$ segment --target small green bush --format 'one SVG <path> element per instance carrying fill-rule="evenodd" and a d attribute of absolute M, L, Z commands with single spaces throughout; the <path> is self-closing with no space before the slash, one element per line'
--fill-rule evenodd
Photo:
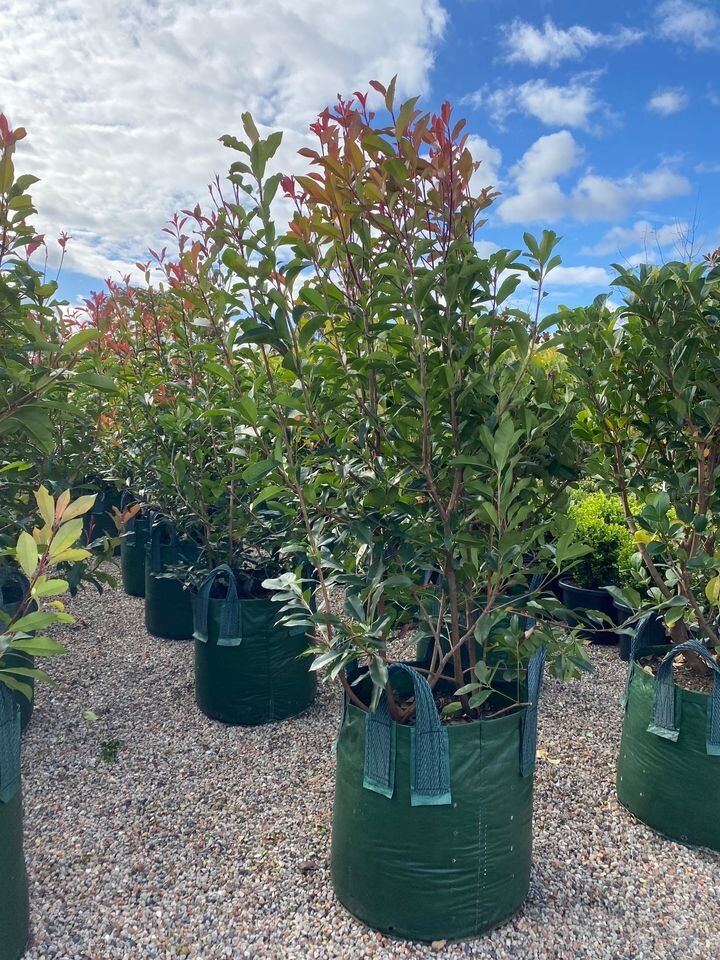
<path fill-rule="evenodd" d="M 573 571 L 573 578 L 579 586 L 592 589 L 613 585 L 620 585 L 626 580 L 625 571 L 630 565 L 632 556 L 636 550 L 631 533 L 627 528 L 621 503 L 616 497 L 610 496 L 601 491 L 578 494 L 568 510 L 576 525 L 577 540 L 590 548 L 590 552 L 582 558 Z"/>

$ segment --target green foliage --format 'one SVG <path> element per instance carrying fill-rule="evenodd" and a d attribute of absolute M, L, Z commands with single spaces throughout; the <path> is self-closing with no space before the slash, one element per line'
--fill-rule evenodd
<path fill-rule="evenodd" d="M 109 765 L 117 763 L 119 750 L 124 741 L 116 736 L 107 740 L 101 742 L 100 747 L 100 755 L 103 762 Z"/>
<path fill-rule="evenodd" d="M 38 179 L 29 175 L 15 175 L 14 152 L 26 135 L 23 127 L 12 131 L 4 115 L 0 114 L 0 313 L 0 547 L 10 547 L 28 513 L 28 491 L 44 485 L 58 493 L 77 482 L 87 469 L 95 439 L 92 427 L 95 390 L 92 385 L 99 359 L 94 347 L 98 337 L 97 329 L 79 329 L 72 314 L 54 298 L 58 283 L 36 268 L 31 258 L 48 254 L 45 240 L 32 225 L 36 211 L 28 190 Z M 63 234 L 58 242 L 63 253 L 67 239 Z"/>
<path fill-rule="evenodd" d="M 356 697 L 346 671 L 357 659 L 373 681 L 372 707 L 384 689 L 395 719 L 409 719 L 413 707 L 400 708 L 388 683 L 389 642 L 398 635 L 431 641 L 430 682 L 451 675 L 462 712 L 473 717 L 481 707 L 487 679 L 476 658 L 491 659 L 495 693 L 511 706 L 519 702 L 526 662 L 544 644 L 554 669 L 565 676 L 584 662 L 580 643 L 562 632 L 557 602 L 543 587 L 546 578 L 581 555 L 562 518 L 566 484 L 578 477 L 570 428 L 575 410 L 557 352 L 547 364 L 542 357 L 555 343 L 539 312 L 548 275 L 559 262 L 556 235 L 524 236 L 526 250 L 501 250 L 484 260 L 474 245 L 479 213 L 493 200 L 491 189 L 473 196 L 469 185 L 476 166 L 446 104 L 438 117 L 422 116 L 410 100 L 389 127 L 376 126 L 363 107 L 342 102 L 313 126 L 321 142 L 318 151 L 307 151 L 313 174 L 279 180 L 296 211 L 286 237 L 278 236 L 268 200 L 278 186 L 260 172 L 276 150 L 278 138 L 223 139 L 241 155 L 229 178 L 250 200 L 226 214 L 222 227 L 222 262 L 228 270 L 239 354 L 252 371 L 254 400 L 242 412 L 253 457 L 242 478 L 263 484 L 257 500 L 276 499 L 296 511 L 302 527 L 284 552 L 310 557 L 315 584 L 291 573 L 268 580 L 289 624 L 316 630 L 315 669 L 343 682 L 351 698 Z M 537 289 L 533 313 L 522 312 L 510 299 L 524 273 Z M 346 591 L 343 617 L 333 612 L 329 596 L 336 587 Z"/>
<path fill-rule="evenodd" d="M 650 582 L 649 603 L 661 610 L 675 640 L 685 639 L 690 628 L 713 646 L 719 646 L 720 556 L 717 549 L 720 510 L 720 267 L 715 254 L 703 264 L 668 263 L 660 268 L 644 266 L 635 271 L 619 267 L 615 284 L 626 291 L 625 305 L 613 314 L 602 297 L 585 310 L 562 310 L 556 317 L 565 356 L 583 408 L 576 425 L 576 436 L 594 452 L 589 459 L 589 469 L 617 492 L 624 507 L 625 520 L 640 553 Z M 635 490 L 642 508 L 633 510 L 629 499 Z"/>
<path fill-rule="evenodd" d="M 575 524 L 577 540 L 589 549 L 587 554 L 580 558 L 572 573 L 573 579 L 579 586 L 592 589 L 621 584 L 627 579 L 627 573 L 632 561 L 632 556 L 636 551 L 632 536 L 626 525 L 622 505 L 617 497 L 609 495 L 601 491 L 578 495 L 571 504 L 568 513 Z"/>
<path fill-rule="evenodd" d="M 95 497 L 81 497 L 73 502 L 69 491 L 65 491 L 57 500 L 43 486 L 34 495 L 43 525 L 33 528 L 32 534 L 22 530 L 14 548 L 7 548 L 0 554 L 16 564 L 27 579 L 27 588 L 11 612 L 0 610 L 0 682 L 27 697 L 32 695 L 27 679 L 50 680 L 44 671 L 12 664 L 6 659 L 9 654 L 20 653 L 34 657 L 50 657 L 64 653 L 64 648 L 47 636 L 35 634 L 57 623 L 73 623 L 73 618 L 65 612 L 63 603 L 57 598 L 69 590 L 68 581 L 55 575 L 59 568 L 68 569 L 90 557 L 88 551 L 75 545 L 82 531 L 82 517 L 93 505 Z"/>

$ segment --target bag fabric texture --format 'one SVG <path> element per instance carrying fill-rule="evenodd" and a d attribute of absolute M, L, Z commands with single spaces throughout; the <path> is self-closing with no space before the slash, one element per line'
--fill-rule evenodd
<path fill-rule="evenodd" d="M 20 777 L 20 718 L 17 704 L 6 687 L 0 684 L 0 960 L 18 960 L 24 951 L 28 939 L 29 919 L 29 897 L 27 876 L 23 848 L 23 822 Z"/>
<path fill-rule="evenodd" d="M 517 912 L 528 891 L 532 853 L 532 806 L 538 696 L 542 680 L 544 651 L 539 651 L 528 673 L 527 699 L 533 706 L 493 719 L 441 725 L 432 695 L 423 675 L 416 672 L 408 692 L 414 691 L 419 706 L 415 725 L 396 725 L 382 710 L 378 719 L 346 701 L 336 747 L 337 763 L 331 861 L 333 885 L 338 899 L 357 919 L 390 936 L 423 941 L 462 939 L 477 936 Z"/>
<path fill-rule="evenodd" d="M 235 577 L 230 567 L 222 566 L 212 571 L 198 592 L 194 600 L 196 702 L 205 715 L 229 724 L 256 725 L 285 719 L 301 713 L 313 703 L 316 689 L 316 676 L 309 670 L 311 659 L 304 655 L 308 646 L 308 636 L 303 628 L 289 628 L 276 624 L 280 605 L 267 599 L 239 599 Z M 229 584 L 224 598 L 211 598 L 212 587 L 221 574 Z"/>
<path fill-rule="evenodd" d="M 643 647 L 641 637 L 633 646 L 623 701 L 625 712 L 617 773 L 617 794 L 619 802 L 640 820 L 665 837 L 688 845 L 705 847 L 720 852 L 720 819 L 716 814 L 720 785 L 720 670 L 701 643 L 693 639 L 669 649 L 665 646 Z M 677 655 L 692 652 L 712 665 L 714 681 L 712 694 L 688 691 L 673 683 L 672 664 Z M 649 654 L 663 657 L 655 677 L 648 674 L 636 661 Z"/>

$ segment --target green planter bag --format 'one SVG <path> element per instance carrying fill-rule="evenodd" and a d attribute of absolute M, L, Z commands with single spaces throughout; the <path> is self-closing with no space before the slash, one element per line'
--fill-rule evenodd
<path fill-rule="evenodd" d="M 617 773 L 617 793 L 619 802 L 644 823 L 668 838 L 685 844 L 706 847 L 720 852 L 720 818 L 716 815 L 720 791 L 720 670 L 703 645 L 694 639 L 675 646 L 667 653 L 667 647 L 643 647 L 641 636 L 634 641 L 624 699 L 625 714 Z M 713 694 L 709 695 L 679 688 L 673 683 L 672 664 L 676 656 L 691 650 L 711 665 L 714 675 Z M 645 672 L 637 662 L 638 657 L 649 654 L 664 656 L 655 677 Z"/>
<path fill-rule="evenodd" d="M 145 624 L 148 632 L 160 638 L 181 640 L 190 639 L 193 633 L 193 616 L 191 595 L 176 578 L 165 574 L 167 566 L 188 558 L 184 556 L 174 526 L 168 518 L 161 517 L 155 519 L 150 529 L 149 539 L 145 546 Z"/>
<path fill-rule="evenodd" d="M 0 960 L 18 960 L 23 953 L 28 939 L 29 919 L 29 891 L 23 849 L 23 823 L 20 778 L 20 718 L 16 702 L 4 685 L 0 684 Z"/>
<path fill-rule="evenodd" d="M 0 570 L 0 609 L 10 617 L 14 616 L 22 599 L 26 592 L 29 585 L 28 579 L 20 569 L 10 566 L 3 566 Z M 23 682 L 32 689 L 32 695 L 30 699 L 19 693 L 12 693 L 20 711 L 22 731 L 26 729 L 32 716 L 34 705 L 34 695 L 35 683 L 33 678 L 24 677 Z M 34 658 L 28 654 L 18 651 L 6 652 L 3 658 L 3 667 L 35 668 Z M 36 609 L 36 605 L 32 604 L 28 611 Z"/>
<path fill-rule="evenodd" d="M 286 719 L 302 712 L 313 703 L 316 687 L 316 676 L 309 670 L 310 659 L 303 656 L 309 644 L 305 629 L 289 629 L 275 623 L 278 613 L 278 604 L 266 599 L 239 599 L 235 577 L 230 567 L 222 565 L 211 572 L 195 597 L 195 673 L 197 705 L 205 715 L 230 724 L 255 725 Z M 226 575 L 228 583 L 226 597 L 211 598 L 213 585 L 220 574 Z"/>
<path fill-rule="evenodd" d="M 148 542 L 151 522 L 149 517 L 138 514 L 127 522 L 121 535 L 121 544 L 120 548 L 122 581 L 125 593 L 131 596 L 144 598 L 145 594 L 146 558 L 146 546 Z"/>
<path fill-rule="evenodd" d="M 545 654 L 541 649 L 528 666 L 528 708 L 494 719 L 447 725 L 441 724 L 431 689 L 423 675 L 406 665 L 391 665 L 391 676 L 401 671 L 413 681 L 405 693 L 414 694 L 418 711 L 414 727 L 391 722 L 384 695 L 373 715 L 347 703 L 337 742 L 337 763 L 331 861 L 332 879 L 337 898 L 357 919 L 390 936 L 423 941 L 473 938 L 510 917 L 521 905 L 527 893 L 531 868 L 533 775 L 536 749 L 537 707 Z"/>

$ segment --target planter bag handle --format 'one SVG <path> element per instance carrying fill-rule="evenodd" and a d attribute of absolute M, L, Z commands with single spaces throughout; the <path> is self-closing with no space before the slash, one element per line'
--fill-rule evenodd
<path fill-rule="evenodd" d="M 662 659 L 655 678 L 655 690 L 651 721 L 646 730 L 662 738 L 677 742 L 679 735 L 679 710 L 677 710 L 677 689 L 673 679 L 672 665 L 675 657 L 684 652 L 692 652 L 701 658 L 713 669 L 714 677 L 712 694 L 708 699 L 706 750 L 708 755 L 720 757 L 720 669 L 704 646 L 698 641 L 693 639 L 677 645 Z"/>
<path fill-rule="evenodd" d="M 161 535 L 165 532 L 169 535 L 168 543 L 176 552 L 178 549 L 178 539 L 176 530 L 172 522 L 168 517 L 158 516 L 152 520 L 150 539 L 150 569 L 151 573 L 156 574 L 162 572 L 163 567 Z"/>
<path fill-rule="evenodd" d="M 20 788 L 21 726 L 20 709 L 12 693 L 4 683 L 0 682 L 0 803 L 8 803 L 16 794 Z"/>
<path fill-rule="evenodd" d="M 195 629 L 193 634 L 194 638 L 204 643 L 208 643 L 208 614 L 211 589 L 218 576 L 222 574 L 226 575 L 228 579 L 228 586 L 226 595 L 223 601 L 219 633 L 217 642 L 217 646 L 239 646 L 242 640 L 240 626 L 240 607 L 235 576 L 229 565 L 223 563 L 210 572 L 199 589 L 194 599 Z"/>
<path fill-rule="evenodd" d="M 138 502 L 136 496 L 127 488 L 122 491 L 120 502 L 120 509 L 121 513 L 125 511 L 131 505 Z M 136 519 L 139 514 L 138 513 L 124 524 L 120 536 L 124 537 L 133 533 Z"/>
<path fill-rule="evenodd" d="M 5 598 L 5 587 L 15 585 L 20 593 L 20 599 L 24 596 L 29 586 L 29 581 L 23 571 L 13 566 L 0 566 L 0 609 L 4 609 L 14 602 Z"/>
<path fill-rule="evenodd" d="M 416 724 L 410 727 L 411 745 L 411 806 L 446 805 L 451 803 L 448 736 L 447 729 L 442 726 L 431 688 L 425 677 L 406 664 L 389 665 L 389 672 L 405 671 L 412 678 L 416 705 Z M 376 709 L 366 715 L 366 737 L 363 787 L 389 798 L 394 794 L 396 743 L 396 725 L 391 719 L 384 692 Z"/>
<path fill-rule="evenodd" d="M 530 775 L 535 770 L 536 760 L 538 712 L 538 705 L 543 679 L 547 647 L 543 646 L 536 651 L 529 660 L 527 668 L 527 698 L 529 705 L 522 714 L 521 725 L 520 752 L 520 772 L 523 777 Z"/>
<path fill-rule="evenodd" d="M 636 659 L 637 652 L 640 648 L 650 645 L 646 642 L 646 638 L 652 624 L 652 619 L 654 615 L 649 613 L 642 617 L 638 622 L 635 630 L 631 639 L 628 661 L 628 666 L 624 690 L 620 700 L 621 706 L 625 709 L 627 706 L 629 695 L 629 690 L 633 672 L 633 665 Z"/>

